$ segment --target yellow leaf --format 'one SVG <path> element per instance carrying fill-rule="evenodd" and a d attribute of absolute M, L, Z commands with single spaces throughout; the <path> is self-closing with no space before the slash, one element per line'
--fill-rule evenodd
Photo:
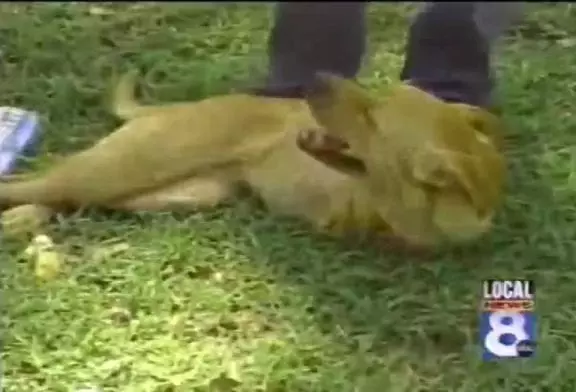
<path fill-rule="evenodd" d="M 187 316 L 187 314 L 181 313 L 180 313 L 173 316 L 172 317 L 169 322 L 169 326 L 172 333 L 173 334 L 177 336 L 181 335 L 183 333 L 186 326 Z"/>
<path fill-rule="evenodd" d="M 35 276 L 43 280 L 49 280 L 53 279 L 60 273 L 62 265 L 62 256 L 54 251 L 39 251 L 36 258 L 35 269 Z"/>

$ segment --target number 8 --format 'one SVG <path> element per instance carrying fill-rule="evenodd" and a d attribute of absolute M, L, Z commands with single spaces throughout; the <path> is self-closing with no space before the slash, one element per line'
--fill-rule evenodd
<path fill-rule="evenodd" d="M 490 330 L 485 337 L 485 347 L 494 354 L 500 357 L 515 357 L 519 355 L 516 349 L 517 343 L 521 341 L 529 338 L 525 330 L 525 319 L 523 315 L 518 313 L 500 312 L 495 312 L 489 316 L 489 320 Z M 511 345 L 506 345 L 500 342 L 500 338 L 505 334 L 509 334 L 515 336 L 515 342 Z M 511 324 L 505 324 L 501 321 L 506 318 L 511 319 Z"/>

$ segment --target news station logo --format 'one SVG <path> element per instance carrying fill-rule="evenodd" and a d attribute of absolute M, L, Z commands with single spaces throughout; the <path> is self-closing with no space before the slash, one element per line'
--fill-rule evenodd
<path fill-rule="evenodd" d="M 480 337 L 483 350 L 483 359 L 487 361 L 508 358 L 522 358 L 531 357 L 535 350 L 535 318 L 534 309 L 535 291 L 534 282 L 530 280 L 484 280 L 482 286 L 482 307 L 480 327 Z"/>

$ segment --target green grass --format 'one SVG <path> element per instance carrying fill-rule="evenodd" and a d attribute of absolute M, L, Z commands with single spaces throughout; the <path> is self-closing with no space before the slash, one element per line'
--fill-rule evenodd
<path fill-rule="evenodd" d="M 30 265 L 16 261 L 20 246 L 3 242 L 0 250 L 2 299 L 2 381 L 5 392 L 73 391 L 92 386 L 106 392 L 230 391 L 269 392 L 413 392 L 576 391 L 576 305 L 576 174 L 576 115 L 573 108 L 576 97 L 575 13 L 572 5 L 539 5 L 506 41 L 497 62 L 504 116 L 510 125 L 506 144 L 511 170 L 507 201 L 494 231 L 481 242 L 463 250 L 443 253 L 428 263 L 338 244 L 308 231 L 296 222 L 273 220 L 248 205 L 185 216 L 154 214 L 106 216 L 96 212 L 61 219 L 50 233 L 73 257 L 61 278 L 43 285 L 35 280 Z M 42 113 L 45 132 L 41 157 L 82 148 L 113 129 L 116 121 L 106 112 L 105 95 L 112 74 L 135 65 L 144 72 L 144 96 L 149 100 L 192 99 L 253 84 L 264 74 L 267 31 L 270 25 L 269 8 L 261 5 L 110 5 L 97 8 L 79 4 L 0 5 L 3 59 L 0 92 L 1 104 L 27 107 Z M 477 333 L 480 279 L 525 277 L 537 280 L 538 356 L 528 360 L 486 364 L 481 361 Z M 373 5 L 370 17 L 370 49 L 361 81 L 375 89 L 396 77 L 400 63 L 409 6 Z M 130 248 L 106 257 L 94 257 L 98 250 L 115 242 L 126 242 Z"/>

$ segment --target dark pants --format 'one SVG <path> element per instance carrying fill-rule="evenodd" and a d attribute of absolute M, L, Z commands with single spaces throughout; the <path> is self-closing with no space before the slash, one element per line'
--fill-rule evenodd
<path fill-rule="evenodd" d="M 456 3 L 434 2 L 426 5 L 411 24 L 406 49 L 405 63 L 400 74 L 401 79 L 435 95 L 443 100 L 461 102 L 483 107 L 490 106 L 492 90 L 490 55 L 492 43 L 521 15 L 523 3 L 482 2 Z M 300 96 L 319 70 L 333 72 L 349 78 L 355 77 L 360 67 L 365 47 L 366 28 L 365 23 L 366 2 L 284 2 L 277 5 L 275 23 L 270 35 L 269 46 L 269 73 L 265 88 L 260 90 L 261 94 L 277 96 Z"/>

